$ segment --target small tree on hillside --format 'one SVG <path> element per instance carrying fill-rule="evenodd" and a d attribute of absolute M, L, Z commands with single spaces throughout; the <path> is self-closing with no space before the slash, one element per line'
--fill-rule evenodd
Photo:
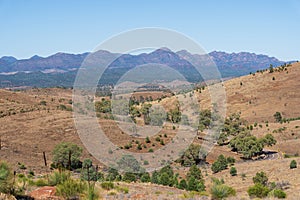
<path fill-rule="evenodd" d="M 277 142 L 272 134 L 268 134 L 264 136 L 261 140 L 261 141 L 265 147 L 265 145 L 268 146 L 272 146 L 276 144 Z"/>
<path fill-rule="evenodd" d="M 139 163 L 134 157 L 135 156 L 129 155 L 123 155 L 122 158 L 117 161 L 118 168 L 121 169 L 126 172 L 138 173 L 142 173 L 146 170 L 142 168 Z"/>
<path fill-rule="evenodd" d="M 171 110 L 167 113 L 168 117 L 169 120 L 173 123 L 179 123 L 181 120 L 181 112 L 179 108 L 179 107 L 176 108 Z"/>
<path fill-rule="evenodd" d="M 227 169 L 228 165 L 228 162 L 224 155 L 219 155 L 219 156 L 216 161 L 212 164 L 211 168 L 214 173 L 220 172 L 221 171 Z"/>
<path fill-rule="evenodd" d="M 255 174 L 257 175 L 254 177 L 253 176 L 253 180 L 254 184 L 260 184 L 266 186 L 268 182 L 268 177 L 267 177 L 265 172 L 261 171 L 263 172 L 259 172 Z"/>
<path fill-rule="evenodd" d="M 187 179 L 188 179 L 193 176 L 194 177 L 198 180 L 202 180 L 203 178 L 200 168 L 195 165 L 192 165 L 190 168 L 188 173 L 187 174 Z"/>
<path fill-rule="evenodd" d="M 80 168 L 82 164 L 80 160 L 80 157 L 82 153 L 82 148 L 75 144 L 70 142 L 62 142 L 55 146 L 55 147 L 52 153 L 53 155 L 53 162 L 55 166 L 60 166 L 66 168 L 70 167 L 71 169 L 75 169 Z"/>
<path fill-rule="evenodd" d="M 100 177 L 99 175 L 101 174 L 98 174 L 97 170 L 93 165 L 91 160 L 90 159 L 86 159 L 83 161 L 81 173 L 81 178 L 82 180 L 91 181 L 97 181 Z"/>
<path fill-rule="evenodd" d="M 205 190 L 205 186 L 203 177 L 201 171 L 196 165 L 192 165 L 189 170 L 188 175 L 187 173 L 188 186 L 187 184 L 188 188 L 186 189 L 190 190 L 197 191 L 203 191 Z"/>
<path fill-rule="evenodd" d="M 274 71 L 273 65 L 271 64 L 270 63 L 269 69 L 269 73 L 273 73 Z"/>
<path fill-rule="evenodd" d="M 187 167 L 190 166 L 199 164 L 201 161 L 205 161 L 206 157 L 206 152 L 204 152 L 205 150 L 200 147 L 202 146 L 195 144 L 191 144 L 189 147 L 182 155 L 177 161 L 178 162 L 183 166 Z"/>

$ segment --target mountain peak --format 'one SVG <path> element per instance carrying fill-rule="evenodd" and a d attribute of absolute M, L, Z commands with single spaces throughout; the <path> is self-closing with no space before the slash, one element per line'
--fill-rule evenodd
<path fill-rule="evenodd" d="M 36 60 L 37 60 L 42 58 L 44 58 L 37 55 L 35 55 L 33 56 L 29 59 Z"/>
<path fill-rule="evenodd" d="M 14 57 L 12 56 L 4 56 L 0 58 L 1 61 L 9 63 L 12 63 L 18 60 Z"/>

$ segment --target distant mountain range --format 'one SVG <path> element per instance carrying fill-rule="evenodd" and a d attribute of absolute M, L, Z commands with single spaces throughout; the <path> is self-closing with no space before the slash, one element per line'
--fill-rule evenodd
<path fill-rule="evenodd" d="M 41 87 L 53 87 L 58 86 L 71 87 L 75 79 L 77 71 L 89 53 L 77 54 L 57 53 L 45 58 L 36 55 L 28 59 L 19 60 L 13 57 L 7 56 L 0 58 L 0 87 L 32 86 Z M 144 53 L 138 55 L 124 54 L 117 54 L 101 50 L 96 52 L 98 57 L 103 58 L 111 56 L 119 57 L 108 67 L 99 84 L 115 84 L 123 74 L 137 66 L 149 63 L 165 64 L 176 70 L 184 76 L 189 82 L 198 82 L 202 80 L 200 75 L 193 65 L 186 60 L 191 60 L 205 64 L 205 60 L 203 55 L 192 54 L 185 50 L 174 52 L 164 48 L 158 49 L 148 54 Z M 205 56 L 210 57 L 214 62 L 218 68 L 223 78 L 230 78 L 248 74 L 269 67 L 269 65 L 278 66 L 284 64 L 285 62 L 269 56 L 245 52 L 237 53 L 229 53 L 214 51 Z M 208 71 L 210 66 L 206 66 Z"/>

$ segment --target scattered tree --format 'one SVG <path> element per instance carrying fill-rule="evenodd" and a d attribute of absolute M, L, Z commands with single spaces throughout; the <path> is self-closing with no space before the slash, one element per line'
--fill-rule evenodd
<path fill-rule="evenodd" d="M 169 120 L 173 123 L 179 123 L 181 120 L 181 112 L 179 108 L 179 106 L 178 106 L 174 109 L 170 110 L 167 114 Z"/>
<path fill-rule="evenodd" d="M 189 170 L 188 174 L 187 175 L 187 182 L 188 180 L 187 188 L 188 190 L 197 191 L 203 191 L 205 190 L 205 186 L 204 181 L 200 168 L 199 169 L 196 165 L 192 165 Z"/>
<path fill-rule="evenodd" d="M 221 171 L 227 169 L 228 165 L 227 159 L 226 159 L 224 155 L 219 155 L 219 156 L 216 161 L 212 164 L 211 168 L 214 173 L 220 172 Z"/>
<path fill-rule="evenodd" d="M 261 141 L 265 147 L 265 145 L 268 146 L 272 146 L 276 144 L 276 142 L 277 142 L 272 134 L 266 134 L 265 137 L 262 138 Z"/>
<path fill-rule="evenodd" d="M 254 184 L 260 184 L 266 186 L 268 182 L 268 177 L 267 177 L 265 172 L 261 171 L 263 172 L 259 172 L 255 174 L 257 175 L 254 177 L 253 176 L 253 180 Z"/>
<path fill-rule="evenodd" d="M 117 161 L 118 168 L 121 169 L 126 172 L 139 173 L 143 173 L 145 171 L 140 165 L 136 159 L 131 155 L 123 155 L 122 158 Z"/>
<path fill-rule="evenodd" d="M 70 169 L 74 169 L 81 168 L 82 164 L 80 160 L 80 157 L 82 153 L 82 148 L 75 144 L 70 142 L 62 142 L 55 146 L 55 147 L 52 153 L 53 155 L 53 162 L 56 167 L 60 167 L 59 166 L 66 168 L 70 167 Z"/>
<path fill-rule="evenodd" d="M 91 160 L 89 159 L 85 159 L 83 162 L 82 166 L 81 175 L 81 180 L 85 180 L 89 182 L 90 181 L 97 181 L 101 176 L 101 174 L 97 172 L 97 170 L 93 165 Z"/>
<path fill-rule="evenodd" d="M 274 71 L 273 65 L 271 64 L 270 63 L 269 69 L 269 73 L 273 73 Z"/>
<path fill-rule="evenodd" d="M 95 102 L 95 110 L 96 112 L 107 113 L 111 113 L 111 101 L 109 100 L 107 100 L 104 98 L 101 99 L 103 100 Z"/>
<path fill-rule="evenodd" d="M 203 150 L 200 145 L 195 144 L 191 144 L 188 148 L 183 154 L 177 161 L 178 162 L 183 166 L 187 167 L 196 164 L 196 165 L 200 163 L 201 161 L 205 161 L 206 157 L 206 152 L 204 152 L 204 148 Z"/>

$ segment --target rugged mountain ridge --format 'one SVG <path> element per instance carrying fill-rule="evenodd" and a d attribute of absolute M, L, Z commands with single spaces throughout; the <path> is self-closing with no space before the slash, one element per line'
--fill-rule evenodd
<path fill-rule="evenodd" d="M 102 84 L 113 84 L 125 73 L 129 70 L 139 65 L 151 63 L 165 64 L 173 68 L 185 76 L 188 81 L 195 82 L 201 81 L 201 77 L 193 65 L 188 60 L 193 60 L 197 63 L 202 63 L 209 71 L 209 66 L 213 60 L 219 70 L 222 77 L 224 78 L 241 76 L 258 70 L 267 68 L 271 64 L 274 66 L 282 65 L 284 62 L 272 57 L 245 52 L 235 53 L 230 53 L 214 51 L 206 55 L 192 54 L 185 50 L 179 51 L 175 53 L 168 49 L 158 49 L 150 53 L 143 53 L 138 55 L 124 54 L 117 54 L 101 50 L 95 53 L 100 57 L 119 56 L 107 69 L 105 77 L 102 81 Z M 76 76 L 76 72 L 83 62 L 90 53 L 77 54 L 57 53 L 48 57 L 41 57 L 36 55 L 28 59 L 23 59 L 19 60 L 13 57 L 7 56 L 0 58 L 0 82 L 7 82 L 13 86 L 35 86 L 40 87 L 67 86 L 71 86 Z M 1 84 L 0 87 L 4 87 L 5 84 Z M 49 80 L 46 84 L 44 80 Z"/>

